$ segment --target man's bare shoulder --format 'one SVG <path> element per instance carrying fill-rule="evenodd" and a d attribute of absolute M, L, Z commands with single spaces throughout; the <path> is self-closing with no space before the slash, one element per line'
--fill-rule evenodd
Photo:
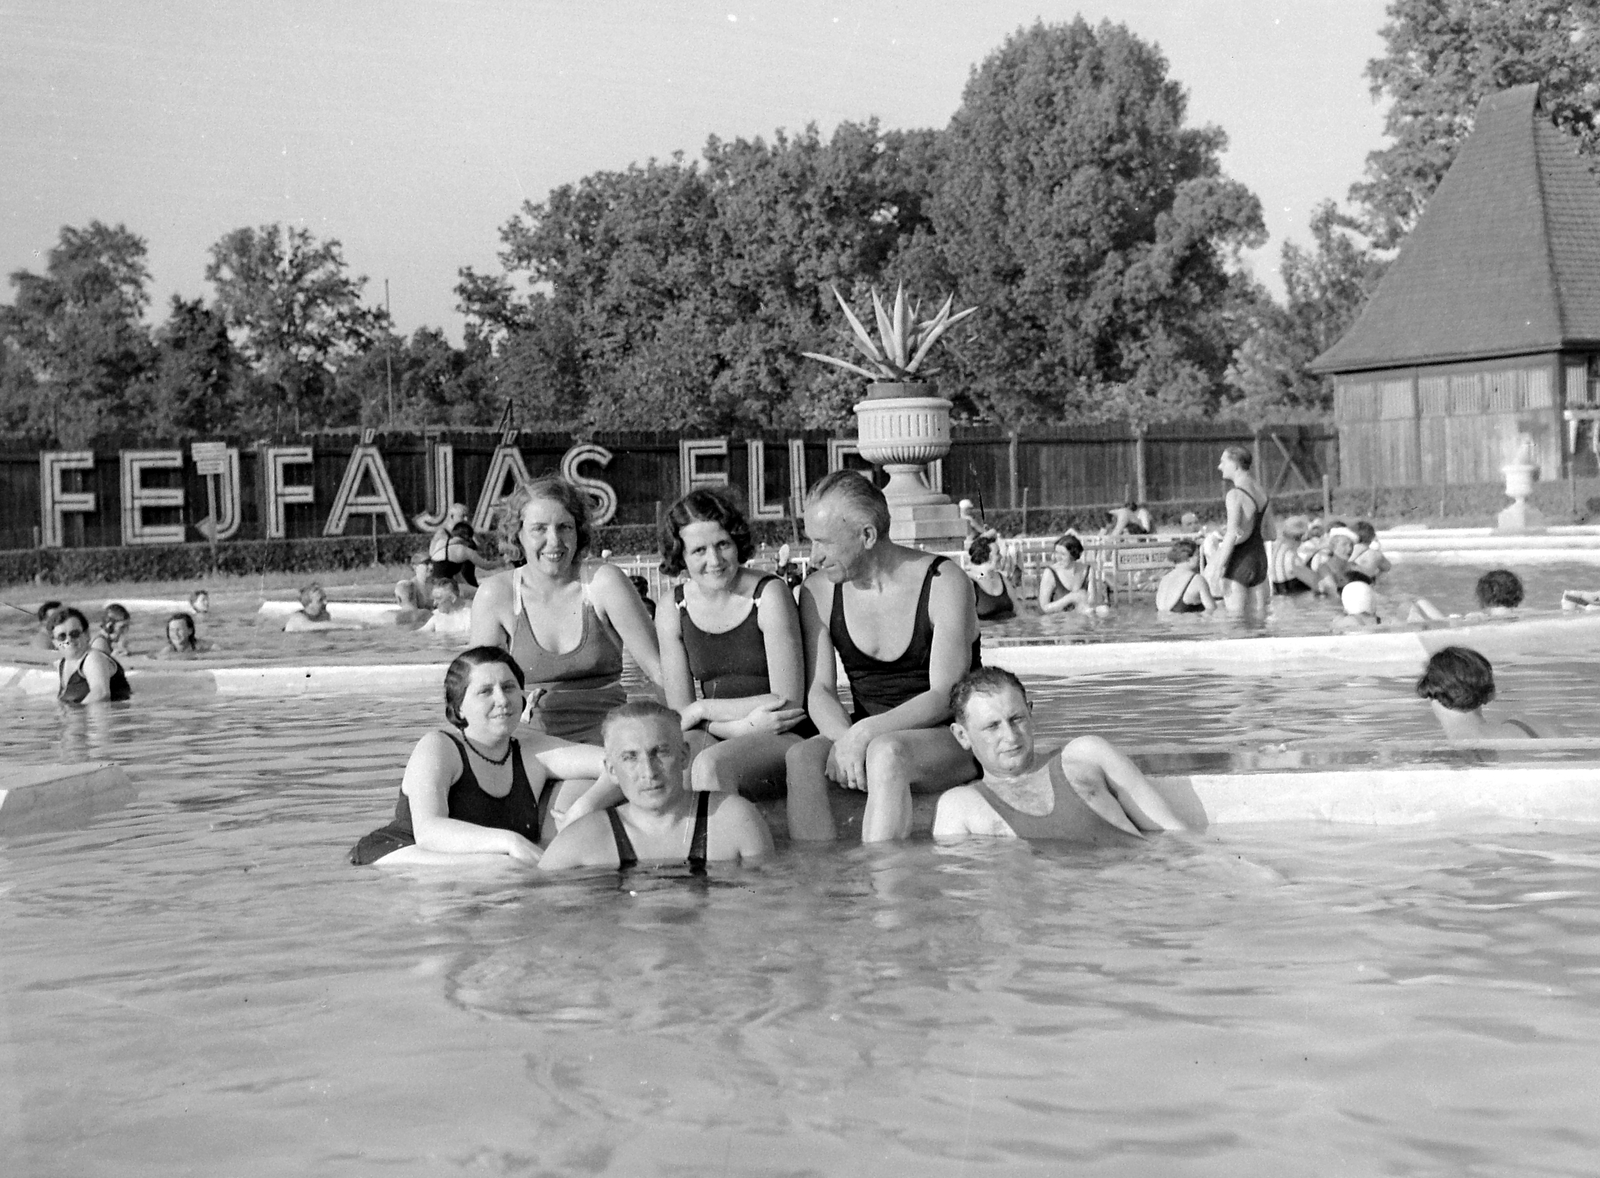
<path fill-rule="evenodd" d="M 602 810 L 580 817 L 556 835 L 544 852 L 539 863 L 542 870 L 550 870 L 594 866 L 616 866 L 619 862 L 606 811 Z"/>
<path fill-rule="evenodd" d="M 938 800 L 932 834 L 936 838 L 954 838 L 973 835 L 991 837 L 1016 837 L 1015 833 L 973 784 L 955 786 L 943 792 Z"/>

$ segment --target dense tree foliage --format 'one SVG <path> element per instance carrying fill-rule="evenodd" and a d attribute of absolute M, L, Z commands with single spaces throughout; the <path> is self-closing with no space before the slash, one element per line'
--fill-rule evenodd
<path fill-rule="evenodd" d="M 1367 157 L 1368 179 L 1352 187 L 1351 196 L 1365 211 L 1366 228 L 1379 248 L 1393 247 L 1408 233 L 1469 133 L 1477 104 L 1488 94 L 1519 84 L 1539 82 L 1543 105 L 1557 126 L 1577 136 L 1580 150 L 1593 155 L 1600 147 L 1600 5 L 1592 0 L 1391 0 L 1384 30 L 1385 54 L 1367 65 L 1374 96 L 1390 100 L 1384 128 L 1393 143 Z"/>
<path fill-rule="evenodd" d="M 120 224 L 112 228 L 96 220 L 85 228 L 63 227 L 58 244 L 48 252 L 44 275 L 19 270 L 9 277 L 17 295 L 12 305 L 0 307 L 0 334 L 7 356 L 0 393 L 0 408 L 7 431 L 37 437 L 51 437 L 73 447 L 98 434 L 126 428 L 140 417 L 142 385 L 152 365 L 153 350 L 141 317 L 149 300 L 145 241 Z"/>
<path fill-rule="evenodd" d="M 1184 126 L 1186 98 L 1158 51 L 1119 26 L 1104 23 L 1093 29 L 1080 18 L 1065 26 L 1036 25 L 1013 36 L 975 71 L 945 138 L 930 214 L 937 246 L 964 300 L 983 307 L 982 326 L 965 349 L 964 376 L 976 400 L 1004 421 L 1096 417 L 1175 419 L 1213 409 L 1223 395 L 1222 377 L 1239 333 L 1235 251 L 1265 239 L 1258 200 L 1241 185 L 1221 175 L 1218 157 L 1226 142 L 1219 128 Z"/>

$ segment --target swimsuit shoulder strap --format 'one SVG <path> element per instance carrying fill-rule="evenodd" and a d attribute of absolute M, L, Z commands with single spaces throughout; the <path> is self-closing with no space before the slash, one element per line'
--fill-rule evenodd
<path fill-rule="evenodd" d="M 465 784 L 479 788 L 463 739 L 454 732 L 444 729 L 438 730 L 447 737 L 456 748 L 462 768 L 461 773 L 450 785 Z"/>
<path fill-rule="evenodd" d="M 636 866 L 638 862 L 636 854 L 615 806 L 606 809 L 619 860 L 619 870 L 626 870 Z"/>
<path fill-rule="evenodd" d="M 696 815 L 688 858 L 688 867 L 697 872 L 704 872 L 707 861 L 707 843 L 710 791 L 700 791 L 697 802 Z"/>
<path fill-rule="evenodd" d="M 1533 728 L 1524 722 L 1518 719 L 1509 719 L 1505 722 L 1520 729 L 1530 738 L 1539 739 L 1538 735 Z"/>

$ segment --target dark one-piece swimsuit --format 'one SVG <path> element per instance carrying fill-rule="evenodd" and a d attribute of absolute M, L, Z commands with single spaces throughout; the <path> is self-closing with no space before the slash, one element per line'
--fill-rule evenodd
<path fill-rule="evenodd" d="M 865 655 L 854 643 L 845 617 L 843 585 L 835 586 L 829 625 L 830 637 L 846 672 L 854 702 L 852 722 L 888 711 L 906 701 L 930 690 L 929 667 L 934 627 L 928 610 L 933 578 L 948 558 L 936 557 L 927 570 L 917 603 L 912 634 L 906 650 L 895 660 L 881 660 Z M 981 667 L 981 641 L 974 637 L 969 660 L 969 670 Z"/>
<path fill-rule="evenodd" d="M 1189 587 L 1200 574 L 1192 574 L 1189 582 L 1187 582 L 1177 601 L 1168 612 L 1176 614 L 1205 613 L 1205 607 L 1202 602 L 1189 602 L 1185 600 L 1183 595 L 1187 593 Z"/>
<path fill-rule="evenodd" d="M 512 767 L 512 785 L 506 796 L 496 797 L 485 792 L 476 780 L 467 751 L 461 739 L 454 734 L 445 733 L 457 747 L 462 763 L 462 773 L 450 786 L 447 797 L 447 817 L 481 826 L 514 831 L 538 845 L 544 819 L 554 792 L 555 780 L 547 780 L 539 796 L 534 796 L 517 740 L 511 740 L 509 754 Z M 350 851 L 350 861 L 356 865 L 368 865 L 396 850 L 416 844 L 408 800 L 402 788 L 396 807 L 394 819 L 387 825 L 363 837 Z"/>
<path fill-rule="evenodd" d="M 686 862 L 691 874 L 704 874 L 707 862 L 706 854 L 709 804 L 711 793 L 707 791 L 699 791 L 697 796 L 696 813 L 689 852 Z M 619 806 L 613 806 L 606 809 L 619 860 L 618 870 L 628 870 L 637 866 L 639 861 L 624 825 L 618 813 Z"/>
<path fill-rule="evenodd" d="M 1003 581 L 999 594 L 989 593 L 982 585 L 974 581 L 976 611 L 979 620 L 1004 620 L 1014 616 L 1015 606 Z"/>
<path fill-rule="evenodd" d="M 89 683 L 81 671 L 81 661 L 78 667 L 58 685 L 58 699 L 62 702 L 75 704 L 84 702 L 90 690 Z M 124 701 L 131 698 L 131 690 L 124 669 L 116 659 L 111 658 L 115 669 L 109 680 L 109 700 L 114 701 Z"/>
<path fill-rule="evenodd" d="M 674 599 L 679 612 L 681 634 L 692 677 L 698 682 L 702 698 L 710 699 L 738 699 L 769 694 L 770 684 L 764 636 L 759 626 L 759 601 L 767 583 L 780 580 L 768 574 L 760 580 L 753 591 L 751 610 L 738 625 L 725 632 L 706 632 L 695 624 L 684 601 L 684 585 L 674 588 Z M 788 731 L 803 738 L 816 735 L 816 729 L 808 717 Z"/>
<path fill-rule="evenodd" d="M 1063 841 L 1092 846 L 1115 846 L 1132 845 L 1142 841 L 1141 837 L 1116 827 L 1087 805 L 1065 777 L 1060 758 L 1058 754 L 1050 760 L 1049 776 L 1054 796 L 1053 809 L 1046 815 L 1029 814 L 1005 803 L 981 780 L 973 783 L 978 792 L 1017 835 L 1022 839 Z"/>
<path fill-rule="evenodd" d="M 1270 573 L 1268 556 L 1261 532 L 1261 526 L 1268 502 L 1257 503 L 1252 495 L 1241 490 L 1256 508 L 1250 533 L 1238 543 L 1230 555 L 1223 574 L 1224 578 L 1250 588 L 1267 581 Z"/>

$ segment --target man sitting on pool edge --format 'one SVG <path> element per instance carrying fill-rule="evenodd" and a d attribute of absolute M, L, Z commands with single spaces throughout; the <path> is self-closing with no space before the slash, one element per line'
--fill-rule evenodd
<path fill-rule="evenodd" d="M 1135 765 L 1100 736 L 1077 737 L 1056 754 L 1040 755 L 1036 750 L 1031 706 L 1022 683 L 1009 671 L 988 667 L 969 672 L 951 691 L 952 731 L 956 740 L 974 756 L 984 772 L 980 781 L 948 790 L 939 799 L 932 833 L 937 840 L 977 836 L 1068 841 L 1085 845 L 1129 845 L 1148 831 L 1188 829 Z"/>
<path fill-rule="evenodd" d="M 708 861 L 753 861 L 770 855 L 774 847 L 769 830 L 756 807 L 737 794 L 690 790 L 685 779 L 688 757 L 679 714 L 654 700 L 645 699 L 627 702 L 611 711 L 602 722 L 605 762 L 627 801 L 571 821 L 549 844 L 538 864 L 545 870 L 584 867 L 629 868 L 639 863 L 672 863 L 682 857 L 691 870 L 702 870 Z"/>

